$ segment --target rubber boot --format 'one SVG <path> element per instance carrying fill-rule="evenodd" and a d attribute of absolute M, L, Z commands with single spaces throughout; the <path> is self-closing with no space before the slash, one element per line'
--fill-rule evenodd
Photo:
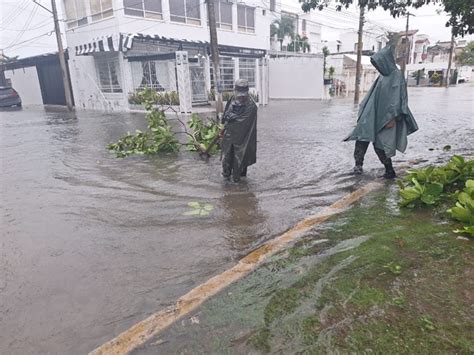
<path fill-rule="evenodd" d="M 385 174 L 383 176 L 384 179 L 392 179 L 396 178 L 396 174 L 391 163 L 387 164 L 385 164 Z"/>
<path fill-rule="evenodd" d="M 355 175 L 361 175 L 363 173 L 363 169 L 362 165 L 355 165 L 355 167 L 353 169 L 352 174 Z"/>

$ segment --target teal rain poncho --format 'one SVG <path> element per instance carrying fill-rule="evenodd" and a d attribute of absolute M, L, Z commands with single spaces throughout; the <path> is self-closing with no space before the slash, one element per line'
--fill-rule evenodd
<path fill-rule="evenodd" d="M 233 159 L 235 159 L 235 165 L 238 167 L 239 173 L 247 167 L 256 163 L 257 139 L 256 141 L 257 131 L 257 106 L 250 96 L 246 105 L 240 105 L 236 104 L 233 96 L 228 102 L 224 111 L 223 122 L 225 125 L 225 131 L 222 143 L 222 154 L 225 156 L 233 152 Z"/>
<path fill-rule="evenodd" d="M 345 140 L 351 140 L 373 142 L 375 147 L 385 151 L 387 158 L 393 157 L 397 150 L 403 153 L 406 149 L 408 135 L 418 130 L 418 127 L 414 118 L 408 107 L 408 100 L 406 84 L 402 74 L 396 65 L 390 45 L 375 53 L 371 58 L 371 62 L 380 74 L 360 105 L 357 124 L 354 130 Z M 395 127 L 391 128 L 384 128 L 392 119 L 396 119 Z"/>

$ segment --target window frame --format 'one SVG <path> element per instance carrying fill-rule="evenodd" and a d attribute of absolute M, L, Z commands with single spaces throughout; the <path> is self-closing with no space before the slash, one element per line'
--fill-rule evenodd
<path fill-rule="evenodd" d="M 94 56 L 95 65 L 98 81 L 98 85 L 101 91 L 101 92 L 109 94 L 123 93 L 123 90 L 121 81 L 120 64 L 118 56 L 104 55 Z M 114 69 L 116 78 L 117 84 L 113 84 L 114 80 L 113 75 L 112 68 Z M 103 78 L 107 78 L 108 83 L 104 83 Z M 106 68 L 106 74 L 100 71 Z"/>
<path fill-rule="evenodd" d="M 240 79 L 244 79 L 248 81 L 249 87 L 255 88 L 256 86 L 256 66 L 257 62 L 255 58 L 239 58 L 239 77 Z M 247 74 L 251 73 L 251 75 Z M 244 73 L 244 75 L 241 74 Z"/>
<path fill-rule="evenodd" d="M 246 33 L 255 33 L 255 18 L 256 8 L 247 5 L 243 5 L 237 4 L 237 28 L 239 32 Z M 244 26 L 240 25 L 239 16 L 239 7 L 244 9 Z M 253 15 L 253 27 L 248 26 L 248 15 L 250 11 Z"/>
<path fill-rule="evenodd" d="M 231 2 L 219 0 L 220 1 L 215 2 L 216 22 L 216 27 L 225 30 L 233 31 L 233 3 Z M 230 23 L 223 23 L 222 20 L 223 15 L 222 17 L 221 4 L 223 3 L 230 6 L 231 14 Z"/>
<path fill-rule="evenodd" d="M 138 6 L 138 1 L 141 1 L 140 6 L 141 4 L 141 8 L 136 8 L 128 7 L 124 4 L 126 0 L 123 0 L 123 5 L 124 15 L 127 16 L 142 18 L 158 20 L 163 20 L 163 7 L 162 0 L 153 0 L 160 4 L 161 11 L 157 11 L 147 10 L 146 7 L 146 2 L 151 0 L 133 0 L 131 1 L 136 1 Z M 127 10 L 132 12 L 136 12 L 138 14 L 128 13 L 127 14 Z"/>
<path fill-rule="evenodd" d="M 220 57 L 219 67 L 220 71 L 221 84 L 224 91 L 233 91 L 234 87 L 236 73 L 235 72 L 235 67 L 234 58 L 230 57 Z M 215 90 L 214 69 L 211 61 L 210 66 L 210 70 L 211 88 Z M 229 77 L 232 76 L 232 78 Z"/>
<path fill-rule="evenodd" d="M 83 4 L 84 8 L 84 16 L 80 18 L 78 16 L 77 6 L 77 2 L 83 0 L 64 0 L 63 3 L 65 16 L 66 18 L 66 26 L 67 30 L 80 27 L 87 25 L 88 23 L 87 11 L 85 7 L 85 4 Z M 67 7 L 70 6 L 65 4 L 69 4 L 74 8 L 70 9 L 72 8 L 69 9 L 74 11 L 74 17 L 71 19 L 68 18 L 68 11 Z"/>
<path fill-rule="evenodd" d="M 146 60 L 134 62 L 130 63 L 133 66 L 141 66 L 141 78 L 136 77 L 136 70 L 132 67 L 132 78 L 133 86 L 134 90 L 141 90 L 145 88 L 150 88 L 158 92 L 165 92 L 172 91 L 170 87 L 170 81 L 169 74 L 170 73 L 166 72 L 166 78 L 163 78 L 160 74 L 160 70 L 168 70 L 164 68 L 168 66 L 168 61 Z M 154 72 L 156 84 L 153 83 L 153 70 Z M 143 84 L 144 80 L 147 83 Z M 162 64 L 162 67 L 159 66 Z"/>
<path fill-rule="evenodd" d="M 91 12 L 90 16 L 92 21 L 90 22 L 96 22 L 105 19 L 110 18 L 114 16 L 113 1 L 114 0 L 89 0 L 89 4 Z M 94 13 L 92 11 L 93 6 L 92 5 L 93 1 L 98 3 L 100 8 L 100 12 Z M 103 2 L 105 2 L 106 1 L 110 1 L 110 8 L 105 8 L 104 10 Z"/>
<path fill-rule="evenodd" d="M 187 2 L 192 0 L 181 0 L 184 6 L 183 11 L 184 9 L 184 16 L 180 15 L 174 15 L 172 12 L 171 2 L 174 1 L 181 1 L 179 0 L 169 0 L 170 20 L 170 22 L 175 23 L 182 23 L 190 25 L 201 26 L 202 23 L 201 4 L 200 0 L 197 0 L 198 7 L 192 7 L 192 10 L 197 9 L 199 13 L 199 18 L 189 17 L 187 13 L 188 13 L 188 6 Z M 185 21 L 180 21 L 176 18 L 180 18 L 184 20 Z"/>

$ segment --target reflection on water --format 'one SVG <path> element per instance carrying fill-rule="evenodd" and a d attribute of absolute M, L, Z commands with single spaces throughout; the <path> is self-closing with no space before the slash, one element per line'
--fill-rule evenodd
<path fill-rule="evenodd" d="M 235 251 L 241 256 L 246 254 L 252 249 L 256 248 L 261 241 L 268 235 L 268 229 L 266 225 L 267 218 L 260 208 L 258 199 L 255 195 L 244 182 L 238 191 L 226 191 L 223 196 L 219 199 L 218 205 L 222 210 L 222 215 L 220 219 L 225 237 L 230 248 Z"/>

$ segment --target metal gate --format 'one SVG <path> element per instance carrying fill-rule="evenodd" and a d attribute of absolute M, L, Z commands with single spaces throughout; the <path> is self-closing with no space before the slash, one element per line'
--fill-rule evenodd
<path fill-rule="evenodd" d="M 198 60 L 196 61 L 190 61 L 189 65 L 191 81 L 192 93 L 192 103 L 208 103 L 208 96 L 206 88 L 206 80 L 205 69 L 203 61 Z"/>
<path fill-rule="evenodd" d="M 48 105 L 66 105 L 66 101 L 65 97 L 64 88 L 59 61 L 55 62 L 45 63 L 37 66 L 37 72 L 39 80 L 43 102 L 43 104 Z"/>

